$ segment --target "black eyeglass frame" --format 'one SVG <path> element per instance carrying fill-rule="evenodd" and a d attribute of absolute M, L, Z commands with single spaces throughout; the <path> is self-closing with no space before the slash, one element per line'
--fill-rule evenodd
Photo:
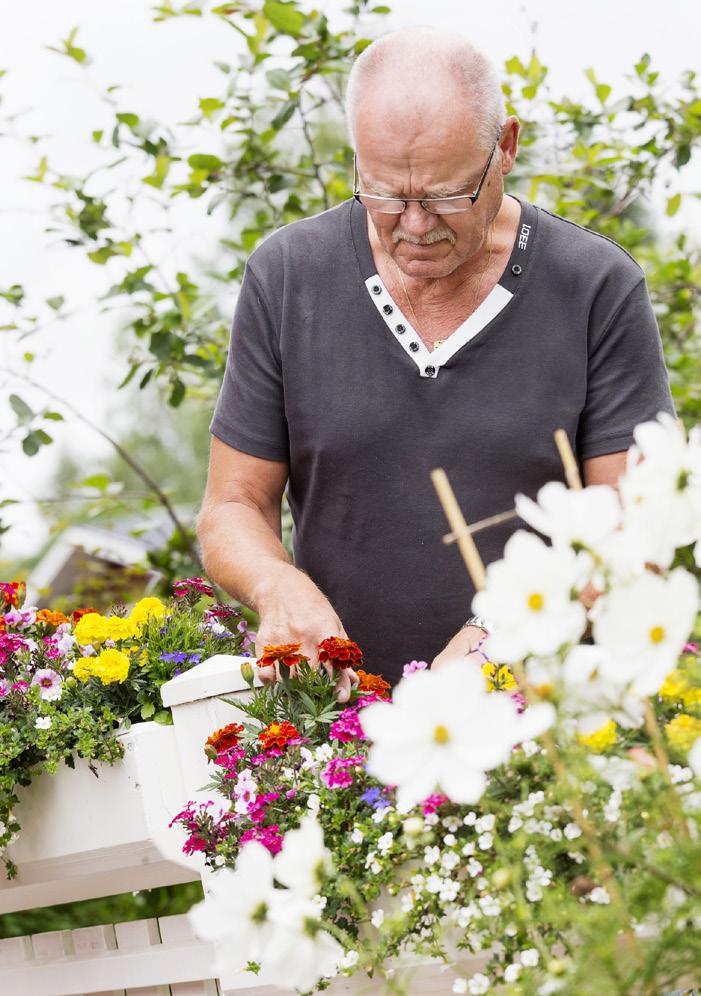
<path fill-rule="evenodd" d="M 361 197 L 367 197 L 381 202 L 392 201 L 401 201 L 404 205 L 401 211 L 383 213 L 400 215 L 407 209 L 408 203 L 417 202 L 426 211 L 433 214 L 440 214 L 429 206 L 432 202 L 441 201 L 440 202 L 470 199 L 470 208 L 466 207 L 453 210 L 447 213 L 460 213 L 470 210 L 478 199 L 501 137 L 501 132 L 493 146 L 486 164 L 475 191 L 471 194 L 460 194 L 443 197 L 423 198 L 411 198 L 389 197 L 378 195 L 362 194 L 359 189 L 359 175 L 357 169 L 357 159 L 354 151 L 354 166 L 353 189 L 352 193 L 355 200 L 362 204 Z"/>

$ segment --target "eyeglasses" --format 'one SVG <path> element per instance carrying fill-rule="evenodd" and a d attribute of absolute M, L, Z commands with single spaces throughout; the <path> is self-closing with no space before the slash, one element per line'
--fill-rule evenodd
<path fill-rule="evenodd" d="M 359 190 L 359 181 L 355 154 L 354 162 L 353 197 L 369 210 L 381 213 L 399 215 L 405 211 L 409 203 L 417 201 L 426 212 L 441 215 L 458 213 L 470 210 L 479 197 L 484 181 L 488 172 L 498 144 L 498 137 L 492 149 L 484 169 L 474 193 L 443 197 L 415 198 L 396 198 L 363 194 Z"/>

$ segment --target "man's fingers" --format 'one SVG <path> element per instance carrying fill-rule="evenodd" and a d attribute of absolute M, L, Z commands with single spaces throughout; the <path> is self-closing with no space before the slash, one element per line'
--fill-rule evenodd
<path fill-rule="evenodd" d="M 264 684 L 273 684 L 276 680 L 276 671 L 273 665 L 258 668 L 258 675 Z"/>
<path fill-rule="evenodd" d="M 338 675 L 336 682 L 336 694 L 338 703 L 344 703 L 348 701 L 350 697 L 352 689 L 358 684 L 359 680 L 357 675 L 350 667 L 341 671 Z"/>

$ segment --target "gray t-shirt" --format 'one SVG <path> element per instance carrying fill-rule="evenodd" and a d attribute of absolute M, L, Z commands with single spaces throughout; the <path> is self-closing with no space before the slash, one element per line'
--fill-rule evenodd
<path fill-rule="evenodd" d="M 364 649 L 366 665 L 395 682 L 409 659 L 431 660 L 469 616 L 473 589 L 456 546 L 441 542 L 448 526 L 429 477 L 431 469 L 444 467 L 468 522 L 511 509 L 517 491 L 533 496 L 546 481 L 564 479 L 552 432 L 563 426 L 580 460 L 628 448 L 635 425 L 673 408 L 657 328 L 641 268 L 624 250 L 609 240 L 522 200 L 518 238 L 500 281 L 477 311 L 437 351 L 429 352 L 378 277 L 368 238 L 365 209 L 352 199 L 321 215 L 286 226 L 266 239 L 250 257 L 236 307 L 226 372 L 210 430 L 235 449 L 269 460 L 290 462 L 288 497 L 294 521 L 294 562 L 310 575 L 333 604 L 349 635 Z M 477 533 L 476 543 L 486 564 L 500 557 L 507 538 L 521 523 L 511 522 Z"/>

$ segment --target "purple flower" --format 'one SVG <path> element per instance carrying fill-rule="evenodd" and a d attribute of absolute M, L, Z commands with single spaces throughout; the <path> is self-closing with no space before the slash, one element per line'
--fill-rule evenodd
<path fill-rule="evenodd" d="M 57 672 L 49 668 L 37 669 L 31 680 L 31 686 L 39 685 L 39 694 L 41 699 L 47 701 L 54 701 L 60 699 L 62 692 L 62 681 Z"/>
<path fill-rule="evenodd" d="M 423 661 L 413 660 L 403 666 L 403 677 L 407 677 L 416 672 L 426 670 L 429 666 L 427 662 Z"/>
<path fill-rule="evenodd" d="M 0 679 L 0 699 L 6 697 L 9 693 L 9 685 L 7 681 L 3 679 Z"/>
<path fill-rule="evenodd" d="M 374 787 L 366 790 L 361 796 L 361 800 L 370 806 L 375 810 L 386 808 L 391 805 L 380 789 Z"/>

